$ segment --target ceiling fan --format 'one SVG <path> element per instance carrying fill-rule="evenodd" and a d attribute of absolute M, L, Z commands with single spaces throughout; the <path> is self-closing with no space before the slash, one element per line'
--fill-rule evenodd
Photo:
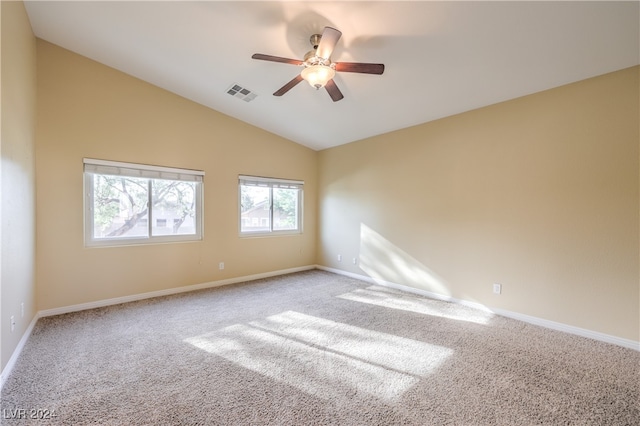
<path fill-rule="evenodd" d="M 325 27 L 322 34 L 315 34 L 310 37 L 310 42 L 314 49 L 306 53 L 303 60 L 292 59 L 256 53 L 251 57 L 255 59 L 296 65 L 304 67 L 300 74 L 272 94 L 276 96 L 282 96 L 300 82 L 304 80 L 317 89 L 324 87 L 334 102 L 341 100 L 344 96 L 333 80 L 336 72 L 349 72 L 381 75 L 384 71 L 384 64 L 363 63 L 355 62 L 331 62 L 331 55 L 342 34 L 339 30 L 331 27 Z"/>

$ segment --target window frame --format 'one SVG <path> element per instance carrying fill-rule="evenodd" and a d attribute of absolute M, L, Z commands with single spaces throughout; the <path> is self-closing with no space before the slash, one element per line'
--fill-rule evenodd
<path fill-rule="evenodd" d="M 84 214 L 84 241 L 85 247 L 109 247 L 133 245 L 145 245 L 166 243 L 202 241 L 204 237 L 204 171 L 142 164 L 83 158 L 83 192 Z M 195 215 L 194 220 L 195 234 L 163 235 L 153 235 L 154 214 L 152 208 L 148 209 L 146 220 L 148 235 L 143 237 L 139 236 L 100 238 L 94 236 L 94 175 L 119 176 L 147 179 L 147 204 L 151 204 L 153 195 L 152 186 L 152 180 L 170 180 L 186 182 L 195 182 L 196 186 L 195 195 Z"/>
<path fill-rule="evenodd" d="M 290 235 L 299 235 L 303 233 L 303 226 L 304 181 L 278 178 L 264 177 L 245 175 L 238 175 L 238 235 L 243 238 Z M 269 231 L 243 231 L 242 208 L 242 188 L 243 184 L 247 186 L 269 187 Z M 274 230 L 273 209 L 273 188 L 297 189 L 297 220 L 295 229 Z"/>

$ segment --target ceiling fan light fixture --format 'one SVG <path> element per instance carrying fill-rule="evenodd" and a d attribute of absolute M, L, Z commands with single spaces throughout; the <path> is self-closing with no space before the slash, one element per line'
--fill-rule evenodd
<path fill-rule="evenodd" d="M 333 79 L 336 73 L 335 68 L 325 65 L 317 64 L 308 66 L 302 70 L 301 77 L 309 83 L 313 88 L 319 89 L 325 86 L 329 80 Z"/>
<path fill-rule="evenodd" d="M 331 27 L 325 27 L 321 34 L 313 34 L 310 39 L 313 49 L 306 53 L 303 60 L 293 59 L 257 53 L 252 55 L 253 59 L 290 64 L 305 67 L 290 81 L 272 94 L 276 96 L 282 96 L 303 80 L 305 80 L 317 90 L 324 87 L 334 103 L 341 100 L 344 96 L 333 79 L 337 72 L 345 72 L 381 75 L 384 71 L 384 64 L 380 64 L 353 62 L 332 62 L 331 57 L 335 47 L 342 34 L 339 30 Z"/>

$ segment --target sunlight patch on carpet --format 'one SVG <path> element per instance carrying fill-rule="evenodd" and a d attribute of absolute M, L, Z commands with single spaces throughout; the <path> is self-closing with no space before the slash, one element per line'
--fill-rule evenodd
<path fill-rule="evenodd" d="M 450 349 L 413 340 L 291 311 L 287 311 L 258 321 L 230 326 L 217 331 L 184 340 L 193 346 L 224 358 L 242 367 L 291 386 L 312 395 L 328 399 L 362 393 L 388 401 L 395 400 L 425 376 L 437 369 L 452 353 Z"/>
<path fill-rule="evenodd" d="M 487 312 L 454 304 L 445 304 L 441 302 L 415 296 L 390 289 L 376 286 L 372 286 L 365 289 L 357 289 L 345 294 L 335 296 L 342 299 L 374 305 L 392 309 L 396 309 L 445 318 L 482 324 L 487 324 L 493 316 L 492 312 Z"/>

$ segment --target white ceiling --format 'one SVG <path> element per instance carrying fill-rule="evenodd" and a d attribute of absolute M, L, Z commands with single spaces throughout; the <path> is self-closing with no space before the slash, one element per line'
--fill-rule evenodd
<path fill-rule="evenodd" d="M 327 148 L 429 121 L 639 64 L 640 3 L 636 1 L 618 2 L 503 2 L 361 1 L 339 2 L 151 1 L 134 2 L 124 1 L 88 2 L 27 1 L 26 8 L 36 36 L 236 118 L 316 150 Z M 252 60 L 253 52 L 299 59 L 311 48 L 308 39 L 314 33 L 321 33 L 325 26 L 333 26 L 344 33 L 331 56 L 333 61 L 385 63 L 383 76 L 339 72 L 334 79 L 346 98 L 334 104 L 324 89 L 317 91 L 303 81 L 281 98 L 271 94 L 294 77 L 301 69 L 293 65 Z M 225 93 L 235 83 L 259 95 L 250 103 Z"/>

